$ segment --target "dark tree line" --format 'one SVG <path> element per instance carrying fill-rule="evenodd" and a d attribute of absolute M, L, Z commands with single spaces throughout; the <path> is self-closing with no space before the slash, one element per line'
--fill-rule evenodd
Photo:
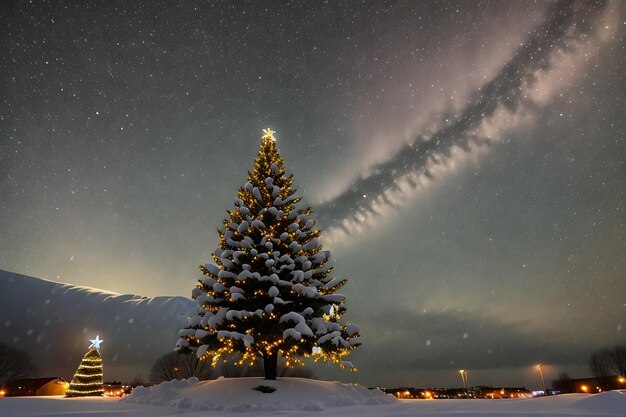
<path fill-rule="evenodd" d="M 571 377 L 570 377 L 568 373 L 563 372 L 558 375 L 558 378 L 552 381 L 552 385 L 553 389 L 562 393 L 572 393 L 576 392 L 575 384 Z"/>
<path fill-rule="evenodd" d="M 588 359 L 588 366 L 591 373 L 598 381 L 598 385 L 604 390 L 610 389 L 610 380 L 616 375 L 623 378 L 626 377 L 626 345 L 618 345 L 611 348 L 607 347 L 591 353 Z M 552 385 L 554 389 L 563 393 L 572 393 L 576 392 L 576 387 L 574 381 L 566 372 L 559 374 L 558 378 L 552 381 Z"/>
<path fill-rule="evenodd" d="M 0 384 L 6 383 L 15 380 L 30 377 L 37 373 L 38 369 L 29 354 L 8 345 L 4 343 L 0 343 Z"/>
<path fill-rule="evenodd" d="M 151 382 L 156 383 L 178 379 L 187 379 L 191 377 L 196 377 L 201 380 L 211 379 L 214 373 L 210 364 L 206 361 L 200 361 L 194 354 L 180 354 L 177 352 L 170 352 L 157 359 L 150 372 L 150 378 Z"/>
<path fill-rule="evenodd" d="M 606 347 L 592 353 L 589 358 L 588 364 L 591 372 L 598 380 L 600 387 L 604 390 L 609 389 L 609 377 L 616 374 L 622 377 L 626 377 L 626 345 L 618 345 L 611 348 Z"/>

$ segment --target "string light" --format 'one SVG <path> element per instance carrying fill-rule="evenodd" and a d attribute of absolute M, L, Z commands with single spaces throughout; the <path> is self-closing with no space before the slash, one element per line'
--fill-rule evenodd
<path fill-rule="evenodd" d="M 332 285 L 332 267 L 326 267 L 329 256 L 319 256 L 322 246 L 317 242 L 309 244 L 321 234 L 310 217 L 313 211 L 309 208 L 299 209 L 295 206 L 300 200 L 293 185 L 293 176 L 286 176 L 283 161 L 276 146 L 275 131 L 264 128 L 261 139 L 261 146 L 252 171 L 248 173 L 248 183 L 238 190 L 234 210 L 227 210 L 228 216 L 217 231 L 219 238 L 219 247 L 212 255 L 214 266 L 199 266 L 204 277 L 195 288 L 193 297 L 198 299 L 202 309 L 181 334 L 183 348 L 198 352 L 201 360 L 210 360 L 214 367 L 236 353 L 241 354 L 235 361 L 236 365 L 252 364 L 259 358 L 271 359 L 281 355 L 287 367 L 304 365 L 302 358 L 313 357 L 314 361 L 329 361 L 345 367 L 342 359 L 360 344 L 352 339 L 358 337 L 358 332 L 348 335 L 345 326 L 338 323 L 345 310 L 342 301 L 330 305 L 322 296 L 333 294 L 346 284 L 346 280 L 339 280 Z M 313 310 L 306 314 L 305 323 L 314 330 L 314 334 L 294 337 L 285 332 L 295 324 L 280 321 L 286 312 L 299 312 Z M 339 330 L 341 343 L 336 340 L 317 343 L 324 335 Z M 303 257 L 310 266 L 297 266 L 294 259 Z M 312 326 L 311 319 L 321 320 L 318 329 Z M 269 295 L 273 286 L 279 289 L 278 295 Z M 294 289 L 295 284 L 305 286 L 308 290 Z M 258 279 L 278 275 L 278 280 Z M 198 337 L 197 328 L 206 332 L 202 337 Z M 281 260 L 287 254 L 289 262 Z M 299 272 L 299 276 L 289 274 L 294 271 Z"/>
<path fill-rule="evenodd" d="M 88 396 L 103 396 L 103 372 L 102 359 L 99 352 L 99 347 L 102 342 L 97 335 L 96 339 L 90 340 L 91 344 L 88 351 L 84 356 L 78 368 L 71 381 L 68 389 L 65 395 L 69 397 Z"/>

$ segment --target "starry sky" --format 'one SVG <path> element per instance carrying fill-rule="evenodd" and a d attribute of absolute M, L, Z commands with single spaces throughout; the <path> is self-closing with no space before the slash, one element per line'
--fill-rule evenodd
<path fill-rule="evenodd" d="M 349 278 L 346 319 L 361 326 L 364 345 L 350 356 L 360 370 L 356 375 L 324 368 L 318 374 L 375 385 L 460 385 L 458 369 L 469 369 L 469 384 L 539 385 L 533 363 L 545 363 L 546 380 L 565 370 L 575 377 L 587 376 L 586 357 L 596 348 L 626 342 L 626 156 L 625 9 L 621 1 L 490 1 L 170 2 L 162 1 L 50 2 L 2 1 L 0 16 L 0 268 L 50 280 L 132 294 L 189 296 L 199 274 L 196 266 L 208 261 L 218 242 L 216 230 L 253 164 L 263 127 L 276 129 L 277 144 L 301 196 L 317 215 L 324 246 L 334 254 L 336 276 Z"/>

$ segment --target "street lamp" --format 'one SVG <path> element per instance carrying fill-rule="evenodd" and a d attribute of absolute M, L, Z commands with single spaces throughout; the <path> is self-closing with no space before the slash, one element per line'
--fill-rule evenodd
<path fill-rule="evenodd" d="M 548 395 L 545 384 L 544 376 L 542 370 L 542 364 L 538 364 L 537 367 L 538 368 L 541 379 L 544 395 L 546 396 Z"/>
<path fill-rule="evenodd" d="M 466 393 L 466 394 L 469 398 L 468 382 L 467 371 L 465 370 L 459 370 Z"/>

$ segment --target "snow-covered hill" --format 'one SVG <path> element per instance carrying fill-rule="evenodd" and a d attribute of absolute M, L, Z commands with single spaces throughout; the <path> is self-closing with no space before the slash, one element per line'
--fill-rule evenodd
<path fill-rule="evenodd" d="M 216 380 L 200 381 L 196 378 L 168 381 L 152 387 L 139 387 L 121 401 L 132 403 L 165 406 L 198 410 L 218 410 L 230 412 L 265 412 L 290 410 L 321 411 L 331 408 L 359 405 L 385 405 L 399 402 L 396 398 L 377 389 L 369 389 L 361 385 L 299 378 L 279 378 L 273 381 L 269 381 L 262 378 L 225 378 L 221 377 Z M 259 387 L 270 388 L 273 392 L 259 392 Z"/>
<path fill-rule="evenodd" d="M 118 294 L 97 289 L 59 283 L 0 270 L 0 342 L 9 343 L 30 353 L 45 375 L 58 375 L 70 379 L 89 345 L 88 338 L 92 338 L 99 334 L 104 341 L 101 348 L 104 364 L 105 380 L 120 380 L 129 381 L 139 374 L 146 378 L 155 359 L 173 349 L 178 339 L 177 331 L 186 324 L 188 315 L 195 311 L 196 305 L 192 300 L 181 297 L 160 297 L 148 298 L 135 295 Z"/>

